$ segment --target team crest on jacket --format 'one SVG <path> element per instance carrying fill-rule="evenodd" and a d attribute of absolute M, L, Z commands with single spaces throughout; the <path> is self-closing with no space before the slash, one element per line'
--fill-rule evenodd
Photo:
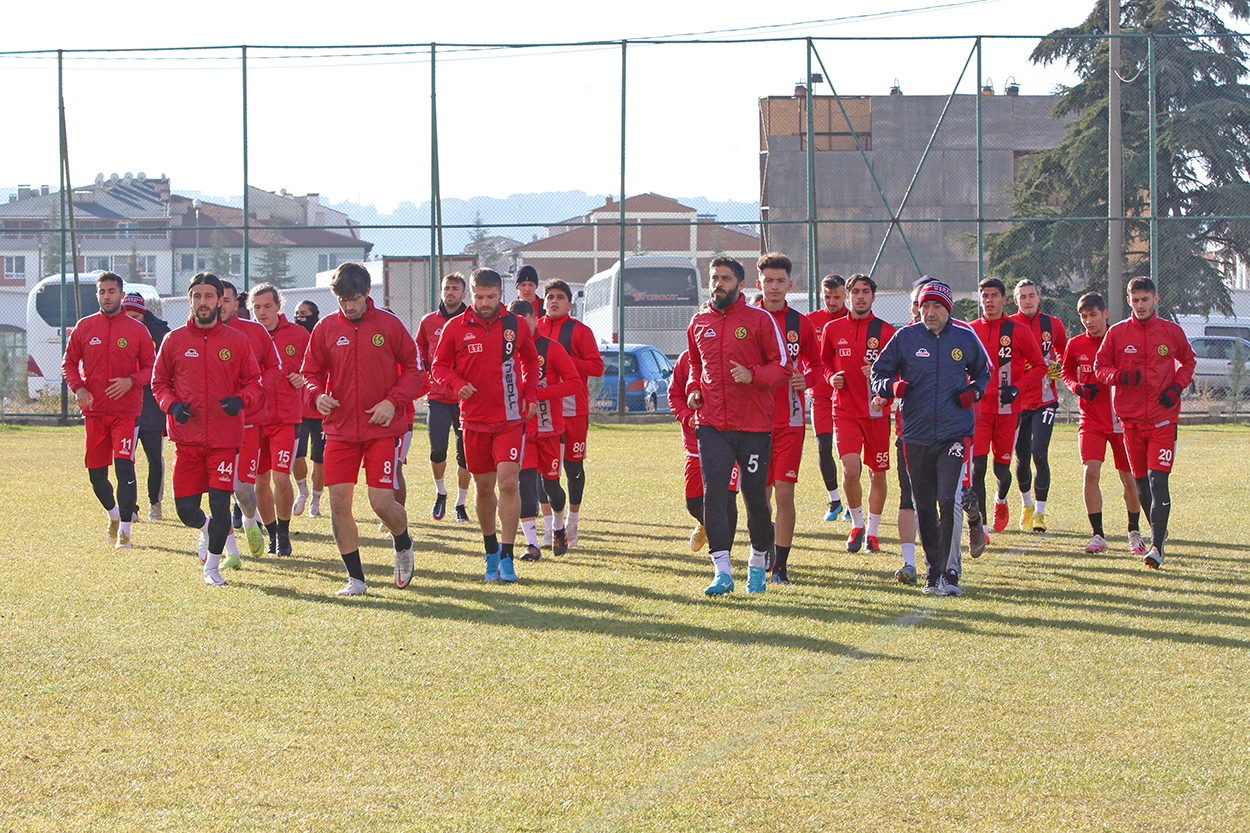
<path fill-rule="evenodd" d="M 219 352 L 219 358 L 223 361 L 229 361 L 231 357 L 231 351 L 227 348 L 222 348 Z"/>
<path fill-rule="evenodd" d="M 920 348 L 915 354 L 915 356 L 920 357 L 929 357 L 930 353 L 924 348 Z"/>
<path fill-rule="evenodd" d="M 382 347 L 385 343 L 385 339 L 383 335 L 379 333 L 373 335 L 371 340 L 373 345 L 376 347 Z"/>
<path fill-rule="evenodd" d="M 128 340 L 124 337 L 119 337 L 116 343 L 118 348 L 125 349 L 128 345 Z"/>
<path fill-rule="evenodd" d="M 463 337 L 463 341 L 472 341 L 476 339 L 475 333 L 470 332 L 466 332 Z"/>
<path fill-rule="evenodd" d="M 866 345 L 870 349 L 875 349 L 879 347 L 880 342 L 877 337 L 871 337 L 867 339 Z"/>
<path fill-rule="evenodd" d="M 1137 350 L 1134 345 L 1130 344 L 1124 348 L 1124 353 L 1129 353 L 1136 354 Z"/>
<path fill-rule="evenodd" d="M 713 327 L 709 326 L 703 328 L 702 335 L 708 338 L 715 337 L 716 333 Z M 696 330 L 696 336 L 698 333 Z"/>
<path fill-rule="evenodd" d="M 503 335 L 506 341 L 513 341 L 516 337 L 516 332 L 510 329 L 505 329 Z"/>
<path fill-rule="evenodd" d="M 340 336 L 336 342 L 336 346 L 347 346 L 350 342 L 346 336 Z"/>
<path fill-rule="evenodd" d="M 1169 347 L 1164 344 L 1160 344 L 1157 349 L 1158 354 L 1162 357 L 1163 356 L 1167 356 L 1169 352 Z"/>
<path fill-rule="evenodd" d="M 799 334 L 795 331 L 789 331 L 787 335 L 788 341 L 792 343 L 797 343 L 799 339 Z M 745 336 L 739 336 L 740 339 Z"/>
<path fill-rule="evenodd" d="M 847 339 L 843 338 L 840 338 L 838 342 L 839 345 L 848 344 Z"/>
<path fill-rule="evenodd" d="M 1005 335 L 1000 337 L 1000 345 L 1004 346 L 1008 346 L 1011 344 L 1011 340 L 1010 336 Z"/>
<path fill-rule="evenodd" d="M 956 361 L 961 361 L 963 358 L 963 351 L 959 348 L 953 349 L 951 354 L 952 358 Z"/>
<path fill-rule="evenodd" d="M 747 329 L 741 326 L 735 329 L 735 337 L 740 340 L 745 339 L 748 333 Z"/>
<path fill-rule="evenodd" d="M 89 345 L 99 345 L 103 343 L 98 337 L 94 337 L 89 341 Z"/>
<path fill-rule="evenodd" d="M 195 358 L 199 357 L 198 352 L 193 348 L 189 348 L 184 354 L 185 357 Z"/>
<path fill-rule="evenodd" d="M 296 352 L 296 347 L 292 344 L 288 344 L 285 348 L 285 353 L 289 356 L 294 356 Z"/>

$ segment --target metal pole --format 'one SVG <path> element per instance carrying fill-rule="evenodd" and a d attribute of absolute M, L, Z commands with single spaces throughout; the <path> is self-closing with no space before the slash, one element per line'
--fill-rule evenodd
<path fill-rule="evenodd" d="M 242 117 L 243 191 L 243 243 L 242 266 L 243 290 L 247 292 L 249 288 L 250 256 L 250 219 L 248 159 L 248 113 L 247 98 L 248 94 L 247 73 L 247 47 L 242 45 Z"/>
<path fill-rule="evenodd" d="M 429 280 L 431 299 L 430 307 L 432 311 L 437 308 L 439 295 L 439 269 L 435 269 L 435 256 L 437 248 L 436 229 L 436 207 L 438 203 L 438 171 L 436 105 L 436 43 L 430 42 L 431 88 L 431 190 L 430 223 Z"/>
<path fill-rule="evenodd" d="M 1110 322 L 1114 323 L 1122 319 L 1124 306 L 1123 253 L 1123 175 L 1122 171 L 1123 155 L 1120 72 L 1121 62 L 1120 20 L 1120 0 L 1109 0 L 1109 43 L 1108 152 L 1108 287 L 1107 302 Z"/>
<path fill-rule="evenodd" d="M 1157 137 L 1157 125 L 1155 35 L 1150 32 L 1148 39 L 1149 140 L 1149 197 L 1150 201 L 1149 242 L 1150 274 L 1158 288 L 1160 281 L 1157 271 L 1158 257 L 1157 243 L 1158 191 L 1158 179 L 1157 162 L 1158 158 Z"/>
<path fill-rule="evenodd" d="M 977 167 L 976 171 L 977 191 L 977 276 L 978 284 L 985 278 L 984 261 L 984 197 L 983 156 L 983 116 L 982 87 L 984 80 L 982 64 L 983 54 L 983 42 L 979 36 L 976 41 L 977 66 L 976 107 Z"/>
<path fill-rule="evenodd" d="M 625 331 L 624 283 L 625 251 L 626 149 L 627 56 L 627 41 L 621 40 L 621 120 L 620 158 L 619 251 L 617 289 L 618 328 L 617 394 L 617 414 L 622 415 L 626 412 L 625 403 L 624 359 Z M 636 233 L 640 234 L 640 227 Z"/>
<path fill-rule="evenodd" d="M 808 281 L 809 310 L 816 310 L 816 292 L 815 287 L 819 279 L 818 250 L 818 241 L 817 237 L 814 153 L 814 93 L 812 81 L 812 40 L 809 36 L 806 40 L 806 76 L 805 81 L 806 135 L 806 147 L 808 214 Z"/>
<path fill-rule="evenodd" d="M 67 187 L 66 164 L 64 152 L 66 145 L 64 133 L 65 129 L 63 87 L 63 50 L 58 50 L 58 113 L 60 140 L 59 154 L 60 200 L 60 270 L 61 276 L 60 313 L 59 317 L 62 355 L 67 347 L 67 332 L 64 326 L 66 313 L 66 251 L 67 247 L 66 234 L 66 213 Z M 61 415 L 63 420 L 68 417 L 68 385 L 63 377 L 61 383 Z"/>

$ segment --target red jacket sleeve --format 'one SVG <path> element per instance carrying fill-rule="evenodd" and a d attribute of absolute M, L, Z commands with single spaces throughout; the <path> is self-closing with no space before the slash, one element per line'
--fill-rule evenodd
<path fill-rule="evenodd" d="M 1107 333 L 1096 355 L 1094 363 L 1094 373 L 1097 380 L 1102 384 L 1108 386 L 1113 386 L 1118 384 L 1119 371 L 1115 363 L 1117 335 L 1116 328 L 1112 327 Z"/>
<path fill-rule="evenodd" d="M 168 413 L 170 407 L 175 400 L 173 385 L 174 361 L 173 357 L 177 350 L 173 343 L 173 338 L 167 335 L 162 344 L 162 348 L 156 357 L 153 369 L 151 385 L 153 395 L 162 411 Z"/>
<path fill-rule="evenodd" d="M 82 357 L 81 350 L 81 326 L 76 326 L 71 334 L 67 344 L 66 352 L 62 364 L 62 369 L 68 389 L 71 394 L 84 387 L 85 383 L 79 372 L 79 365 Z"/>
<path fill-rule="evenodd" d="M 575 394 L 580 388 L 582 384 L 581 378 L 570 356 L 557 341 L 551 340 L 548 350 L 546 371 L 548 379 L 548 386 L 538 391 L 538 398 L 544 400 L 559 399 L 566 396 Z M 561 381 L 553 385 L 550 380 L 553 375 L 557 376 Z"/>
<path fill-rule="evenodd" d="M 800 322 L 800 343 L 802 347 L 802 355 L 806 368 L 804 374 L 805 386 L 810 389 L 823 377 L 823 358 L 820 345 L 817 340 L 817 334 L 814 326 L 808 316 L 802 316 Z"/>
<path fill-rule="evenodd" d="M 604 373 L 604 362 L 596 341 L 590 328 L 584 325 L 575 328 L 572 360 L 580 374 L 584 377 L 602 377 Z M 580 353 L 585 357 L 576 355 Z"/>
<path fill-rule="evenodd" d="M 540 370 L 537 351 L 528 326 L 521 320 L 521 325 L 517 330 L 517 354 L 520 359 L 521 365 L 523 389 L 523 400 L 527 403 L 538 401 L 538 388 Z M 602 362 L 600 358 L 600 375 L 602 374 Z M 595 354 L 599 354 L 596 347 Z"/>
<path fill-rule="evenodd" d="M 1066 355 L 1067 346 L 1069 339 L 1064 324 L 1056 317 L 1052 316 L 1053 327 L 1052 334 L 1052 348 L 1057 361 L 1062 361 Z"/>
<path fill-rule="evenodd" d="M 240 386 L 238 394 L 243 400 L 246 406 L 251 406 L 257 403 L 264 396 L 265 390 L 261 369 L 250 349 L 241 351 L 243 355 L 240 367 Z M 276 360 L 276 348 L 273 353 Z"/>
<path fill-rule="evenodd" d="M 434 350 L 429 371 L 430 375 L 436 382 L 449 390 L 453 396 L 457 396 L 459 392 L 468 382 L 455 372 L 456 346 L 460 337 L 460 333 L 454 322 L 459 319 L 454 319 L 444 326 L 442 333 Z M 455 337 L 449 337 L 454 331 Z"/>
<path fill-rule="evenodd" d="M 138 388 L 150 385 L 155 362 L 155 348 L 149 334 L 148 338 L 139 338 L 139 365 L 135 373 L 130 375 L 133 385 Z"/>
<path fill-rule="evenodd" d="M 328 354 L 324 341 L 326 330 L 319 323 L 312 332 L 299 373 L 305 378 L 304 391 L 305 402 L 311 407 L 315 409 L 317 398 L 327 390 L 328 369 L 327 364 Z"/>
<path fill-rule="evenodd" d="M 752 378 L 751 384 L 757 388 L 772 389 L 785 382 L 790 378 L 793 369 L 786 364 L 786 350 L 779 330 L 771 314 L 765 312 L 755 327 L 758 341 L 763 355 L 764 363 L 756 367 L 750 367 Z"/>
<path fill-rule="evenodd" d="M 1189 342 L 1181 329 L 1177 327 L 1173 346 L 1174 358 L 1180 365 L 1175 371 L 1173 383 L 1184 390 L 1191 383 L 1196 365 L 1196 356 Z"/>
<path fill-rule="evenodd" d="M 259 370 L 264 391 L 273 390 L 282 374 L 281 362 L 276 345 L 266 332 L 265 337 L 265 346 L 260 351 Z M 250 333 L 244 333 L 249 339 L 253 338 Z M 257 338 L 258 344 L 261 339 Z"/>
<path fill-rule="evenodd" d="M 701 381 L 702 371 L 701 356 L 698 351 L 694 331 L 694 324 L 693 319 L 687 331 L 688 349 L 687 353 L 689 365 L 685 392 L 687 397 L 693 392 L 701 392 Z"/>
<path fill-rule="evenodd" d="M 398 410 L 402 410 L 423 394 L 425 385 L 425 372 L 422 367 L 415 342 L 401 325 L 394 328 L 393 341 L 398 347 L 396 356 L 400 377 L 387 393 L 385 398 L 393 403 Z"/>
<path fill-rule="evenodd" d="M 1065 385 L 1072 393 L 1076 393 L 1078 388 L 1082 383 L 1079 378 L 1078 373 L 1079 360 L 1077 360 L 1076 351 L 1066 351 L 1066 340 L 1065 343 L 1065 349 L 1061 366 L 1061 377 Z"/>
<path fill-rule="evenodd" d="M 1017 325 L 1013 330 L 1013 340 L 1018 341 L 1016 355 L 1024 359 L 1028 367 L 1018 380 L 1013 380 L 1013 384 L 1021 391 L 1031 390 L 1035 387 L 1040 388 L 1048 368 L 1037 341 L 1032 334 L 1026 327 Z"/>
<path fill-rule="evenodd" d="M 683 352 L 674 367 L 668 390 L 668 396 L 669 406 L 677 421 L 683 425 L 690 425 L 696 413 L 689 406 L 687 400 L 687 386 L 689 381 L 690 367 L 689 352 Z"/>
<path fill-rule="evenodd" d="M 836 361 L 836 353 L 831 335 L 832 321 L 823 327 L 820 336 L 820 349 L 821 369 L 822 377 L 831 388 L 833 376 L 838 372 Z"/>

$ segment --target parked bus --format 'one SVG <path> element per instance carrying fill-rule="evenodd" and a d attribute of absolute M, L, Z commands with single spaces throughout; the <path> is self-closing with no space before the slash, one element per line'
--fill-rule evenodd
<path fill-rule="evenodd" d="M 651 344 L 670 357 L 675 357 L 687 348 L 686 331 L 691 319 L 707 296 L 697 267 L 691 259 L 682 257 L 639 255 L 625 258 L 623 276 L 625 316 L 625 339 L 632 344 Z M 591 277 L 585 285 L 582 320 L 589 326 L 600 343 L 618 344 L 619 311 L 617 303 L 622 271 L 618 260 L 610 268 Z"/>
<path fill-rule="evenodd" d="M 32 397 L 59 392 L 62 379 L 61 364 L 63 358 L 62 331 L 67 339 L 78 319 L 99 311 L 95 280 L 102 272 L 94 271 L 78 274 L 78 305 L 74 304 L 74 274 L 48 276 L 38 282 L 31 290 L 28 297 L 26 328 L 28 393 Z M 162 313 L 159 293 L 153 285 L 126 282 L 123 292 L 140 294 L 144 299 L 146 307 L 159 317 Z M 65 283 L 64 308 L 62 313 L 62 283 L 63 279 Z"/>

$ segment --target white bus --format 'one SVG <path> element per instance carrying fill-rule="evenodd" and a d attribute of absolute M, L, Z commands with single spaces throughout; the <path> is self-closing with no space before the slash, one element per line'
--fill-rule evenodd
<path fill-rule="evenodd" d="M 698 268 L 692 260 L 684 257 L 640 255 L 625 257 L 623 275 L 625 316 L 625 340 L 633 344 L 650 344 L 670 357 L 677 357 L 687 347 L 686 332 L 691 319 L 707 296 Z M 622 271 L 618 260 L 610 268 L 591 277 L 585 285 L 582 320 L 588 325 L 601 343 L 618 344 L 619 309 L 617 305 L 618 291 L 622 278 Z"/>
<path fill-rule="evenodd" d="M 31 398 L 59 392 L 62 379 L 61 366 L 63 357 L 62 330 L 67 339 L 78 319 L 99 311 L 95 281 L 102 272 L 92 271 L 78 274 L 79 306 L 74 303 L 74 274 L 48 276 L 38 282 L 29 293 L 26 319 L 27 369 L 28 393 Z M 146 307 L 159 317 L 162 313 L 159 293 L 154 286 L 127 282 L 124 286 L 124 293 L 137 293 L 144 297 Z M 62 313 L 62 279 L 65 283 L 64 310 Z"/>

